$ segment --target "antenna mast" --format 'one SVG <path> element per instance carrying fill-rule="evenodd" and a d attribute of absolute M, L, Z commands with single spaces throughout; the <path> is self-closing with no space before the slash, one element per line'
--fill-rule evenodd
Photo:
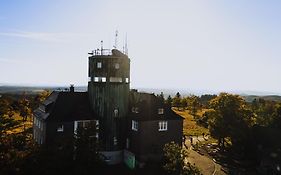
<path fill-rule="evenodd" d="M 115 33 L 115 43 L 114 48 L 117 49 L 118 45 L 117 47 L 118 41 L 118 30 L 116 30 Z"/>
<path fill-rule="evenodd" d="M 103 40 L 101 40 L 101 55 L 103 55 Z"/>
<path fill-rule="evenodd" d="M 128 57 L 128 51 L 127 38 L 127 34 L 126 32 L 125 45 L 125 53 Z"/>

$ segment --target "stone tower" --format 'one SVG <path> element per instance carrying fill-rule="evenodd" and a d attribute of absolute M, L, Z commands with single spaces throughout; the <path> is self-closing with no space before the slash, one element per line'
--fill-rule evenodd
<path fill-rule="evenodd" d="M 109 164 L 121 163 L 122 159 L 122 151 L 124 148 L 126 138 L 125 137 L 127 127 L 126 124 L 126 118 L 128 113 L 130 81 L 130 60 L 127 55 L 116 49 L 111 50 L 99 49 L 94 51 L 89 58 L 89 73 L 88 92 L 92 110 L 99 116 L 99 138 L 101 145 L 101 152 L 106 158 Z"/>

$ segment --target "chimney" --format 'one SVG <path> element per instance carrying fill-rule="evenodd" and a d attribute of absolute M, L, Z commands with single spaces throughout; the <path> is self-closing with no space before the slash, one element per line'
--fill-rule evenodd
<path fill-rule="evenodd" d="M 74 84 L 71 84 L 70 87 L 70 91 L 71 93 L 74 92 Z"/>

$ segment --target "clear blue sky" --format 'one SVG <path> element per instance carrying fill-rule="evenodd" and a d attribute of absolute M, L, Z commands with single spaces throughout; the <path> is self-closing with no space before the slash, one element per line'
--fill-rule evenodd
<path fill-rule="evenodd" d="M 281 0 L 234 0 L 230 1 L 222 0 L 182 0 L 174 1 L 156 0 L 152 1 L 140 0 L 122 0 L 118 1 L 110 0 L 41 0 L 1 0 L 0 5 L 0 83 L 34 85 L 68 85 L 72 83 L 79 85 L 87 85 L 88 52 L 100 46 L 100 40 L 104 40 L 105 47 L 113 48 L 114 40 L 114 33 L 117 28 L 119 32 L 118 47 L 122 49 L 126 32 L 128 36 L 129 54 L 131 58 L 131 87 L 190 89 L 202 89 L 218 91 L 244 90 L 265 91 L 281 93 L 281 48 Z"/>

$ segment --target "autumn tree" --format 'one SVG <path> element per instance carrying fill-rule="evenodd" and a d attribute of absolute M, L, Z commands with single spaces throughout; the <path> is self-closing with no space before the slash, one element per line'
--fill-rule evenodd
<path fill-rule="evenodd" d="M 182 98 L 180 104 L 181 102 L 181 106 L 185 111 L 185 109 L 187 106 L 188 105 L 187 98 Z"/>
<path fill-rule="evenodd" d="M 27 136 L 24 132 L 14 133 L 13 130 L 14 128 L 19 127 L 20 122 L 14 119 L 12 115 L 11 115 L 14 111 L 12 110 L 14 110 L 11 105 L 12 104 L 12 100 L 10 100 L 5 97 L 1 97 L 0 100 L 0 168 L 0 174 L 13 174 L 18 173 L 19 175 L 20 168 L 19 168 L 24 158 L 29 155 L 33 147 L 33 142 L 31 141 L 31 137 Z"/>
<path fill-rule="evenodd" d="M 11 104 L 8 99 L 1 97 L 0 100 L 0 138 L 6 137 L 5 136 L 7 131 L 11 130 L 14 126 L 18 125 L 18 122 L 13 119 L 11 115 L 12 111 Z"/>
<path fill-rule="evenodd" d="M 197 96 L 193 95 L 192 95 L 188 97 L 187 96 L 187 100 L 188 108 L 192 115 L 196 115 L 197 112 L 200 107 L 199 98 Z"/>
<path fill-rule="evenodd" d="M 213 137 L 218 139 L 219 145 L 224 146 L 225 138 L 230 138 L 232 144 L 238 146 L 239 144 L 243 145 L 247 139 L 249 135 L 249 129 L 253 124 L 253 113 L 247 105 L 245 101 L 239 96 L 225 93 L 221 93 L 221 94 L 210 102 L 210 106 L 212 107 L 212 110 L 208 111 L 206 115 L 208 115 L 209 121 L 208 120 L 209 128 L 210 132 Z"/>
<path fill-rule="evenodd" d="M 41 103 L 51 94 L 51 91 L 47 90 L 45 90 L 36 95 L 32 101 L 30 102 L 30 106 L 33 110 L 36 109 L 39 105 Z"/>
<path fill-rule="evenodd" d="M 199 99 L 200 104 L 206 108 L 209 108 L 209 102 L 216 97 L 217 97 L 217 95 L 203 94 L 205 95 L 201 95 Z"/>
<path fill-rule="evenodd" d="M 272 124 L 271 122 L 272 127 L 276 127 L 280 129 L 281 129 L 281 104 L 277 104 L 276 103 L 275 108 L 273 115 L 273 119 Z"/>

